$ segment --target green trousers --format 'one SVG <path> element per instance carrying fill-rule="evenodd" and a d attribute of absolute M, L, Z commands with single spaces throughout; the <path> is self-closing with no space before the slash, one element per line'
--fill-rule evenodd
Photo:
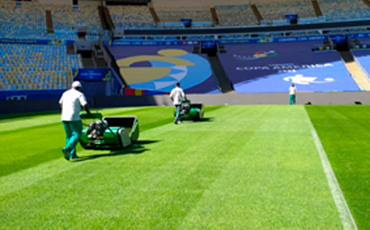
<path fill-rule="evenodd" d="M 289 104 L 291 105 L 292 104 L 296 104 L 296 98 L 294 94 L 291 94 L 290 96 L 290 100 Z"/>
<path fill-rule="evenodd" d="M 82 132 L 82 122 L 80 121 L 62 121 L 63 125 L 66 135 L 66 144 L 64 148 L 68 149 L 70 152 L 70 157 L 76 155 L 76 146 L 78 143 L 80 139 Z"/>

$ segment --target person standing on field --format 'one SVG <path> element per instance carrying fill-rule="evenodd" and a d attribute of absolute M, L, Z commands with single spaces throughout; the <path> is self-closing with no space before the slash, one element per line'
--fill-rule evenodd
<path fill-rule="evenodd" d="M 177 124 L 179 120 L 180 122 L 181 120 L 180 116 L 181 106 L 181 101 L 185 99 L 185 94 L 183 90 L 183 89 L 180 88 L 180 82 L 176 83 L 176 87 L 171 91 L 170 96 L 171 100 L 172 100 L 174 105 L 176 109 L 176 115 L 175 119 L 174 124 Z"/>
<path fill-rule="evenodd" d="M 80 112 L 82 107 L 89 115 L 90 112 L 85 95 L 81 92 L 82 86 L 80 82 L 76 81 L 72 83 L 71 88 L 64 93 L 63 94 L 59 101 L 59 104 L 62 111 L 61 119 L 66 135 L 66 144 L 62 150 L 64 154 L 64 158 L 67 160 L 71 160 L 78 157 L 76 153 L 76 146 L 80 139 L 82 132 L 82 124 L 80 116 Z"/>
<path fill-rule="evenodd" d="M 292 83 L 289 89 L 290 99 L 289 105 L 290 103 L 290 105 L 294 104 L 295 106 L 296 102 L 296 98 L 297 90 L 294 84 L 295 83 Z"/>

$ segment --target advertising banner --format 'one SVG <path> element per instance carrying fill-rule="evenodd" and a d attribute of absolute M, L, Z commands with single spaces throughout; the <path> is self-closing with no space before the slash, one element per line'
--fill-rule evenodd
<path fill-rule="evenodd" d="M 207 55 L 203 54 L 192 54 L 193 47 L 189 46 L 149 46 L 145 47 L 125 46 L 110 46 L 108 49 L 115 59 L 120 72 L 129 88 L 140 90 L 159 92 L 165 93 L 171 91 L 179 81 L 186 93 L 219 93 L 218 87 L 211 68 Z"/>
<path fill-rule="evenodd" d="M 234 86 L 235 91 L 239 93 L 256 93 L 279 92 L 288 92 L 289 87 L 293 82 L 299 91 L 357 91 L 359 88 L 349 73 L 339 55 L 336 51 L 332 51 L 312 52 L 311 48 L 317 46 L 317 42 L 294 42 L 254 44 L 240 45 L 225 45 L 226 53 L 219 54 L 220 61 L 224 69 Z"/>
<path fill-rule="evenodd" d="M 83 81 L 109 81 L 112 77 L 112 72 L 110 68 L 80 68 L 76 69 L 72 69 L 72 73 L 74 78 L 74 80 Z"/>
<path fill-rule="evenodd" d="M 75 41 L 71 40 L 65 40 L 53 39 L 49 40 L 35 39 L 14 39 L 4 38 L 0 38 L 0 43 L 17 44 L 35 44 L 54 45 L 73 45 Z"/>

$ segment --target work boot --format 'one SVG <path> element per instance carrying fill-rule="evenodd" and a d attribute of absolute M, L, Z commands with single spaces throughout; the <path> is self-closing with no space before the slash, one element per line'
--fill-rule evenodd
<path fill-rule="evenodd" d="M 64 158 L 67 160 L 69 160 L 70 156 L 70 152 L 67 148 L 63 148 L 62 151 L 64 154 Z"/>

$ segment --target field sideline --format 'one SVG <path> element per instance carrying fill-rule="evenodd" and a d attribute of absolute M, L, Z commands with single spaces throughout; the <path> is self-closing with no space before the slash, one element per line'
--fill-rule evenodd
<path fill-rule="evenodd" d="M 199 122 L 188 121 L 178 125 L 173 125 L 173 107 L 141 107 L 105 109 L 100 111 L 105 115 L 138 115 L 141 131 L 138 143 L 124 150 L 112 152 L 104 151 L 88 151 L 78 148 L 79 159 L 73 162 L 65 161 L 61 150 L 64 143 L 64 133 L 58 113 L 12 117 L 0 116 L 0 135 L 2 142 L 0 161 L 0 229 L 7 229 L 312 229 L 370 229 L 370 200 L 369 196 L 370 170 L 369 140 L 370 136 L 370 106 L 279 106 L 259 105 L 255 106 L 206 106 L 205 121 Z M 327 165 L 334 173 L 345 199 L 339 206 L 348 205 L 350 211 L 339 208 L 333 188 L 329 183 L 317 142 L 321 144 L 328 160 Z M 350 221 L 353 215 L 355 225 Z"/>

